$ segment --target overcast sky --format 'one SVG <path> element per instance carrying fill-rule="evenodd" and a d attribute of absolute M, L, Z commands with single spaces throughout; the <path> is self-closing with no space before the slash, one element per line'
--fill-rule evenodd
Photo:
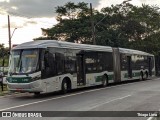
<path fill-rule="evenodd" d="M 70 1 L 76 3 L 84 1 L 86 3 L 92 3 L 93 7 L 100 10 L 103 7 L 109 6 L 113 4 L 119 4 L 123 2 L 123 0 L 0 0 L 0 44 L 3 43 L 7 46 L 8 46 L 8 40 L 7 17 L 8 13 L 10 15 L 11 25 L 11 33 L 13 32 L 14 28 L 17 28 L 12 37 L 12 44 L 19 44 L 23 42 L 30 41 L 34 38 L 37 37 L 41 36 L 41 28 L 46 28 L 51 27 L 58 22 L 55 19 L 56 14 L 55 11 L 55 7 L 59 6 L 63 6 L 66 3 Z M 142 3 L 149 4 L 156 4 L 160 6 L 160 4 L 159 0 L 133 0 L 129 3 L 140 6 Z"/>

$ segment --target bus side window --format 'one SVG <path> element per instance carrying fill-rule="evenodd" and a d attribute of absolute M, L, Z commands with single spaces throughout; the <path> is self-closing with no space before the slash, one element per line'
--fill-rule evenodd
<path fill-rule="evenodd" d="M 45 70 L 48 66 L 49 68 L 49 63 L 48 58 L 49 60 L 48 52 L 46 52 L 44 56 L 44 64 Z"/>
<path fill-rule="evenodd" d="M 64 63 L 65 57 L 64 59 L 64 54 L 60 53 L 55 53 L 56 64 L 57 74 L 59 75 L 63 73 L 64 73 Z"/>
<path fill-rule="evenodd" d="M 46 78 L 51 77 L 56 75 L 56 70 L 55 63 L 56 65 L 55 60 L 55 55 L 54 55 L 51 53 L 47 51 L 46 51 L 44 55 L 44 64 L 43 73 L 45 77 Z"/>

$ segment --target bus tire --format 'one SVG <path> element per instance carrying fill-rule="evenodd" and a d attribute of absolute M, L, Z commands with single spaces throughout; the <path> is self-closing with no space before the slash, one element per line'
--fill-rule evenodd
<path fill-rule="evenodd" d="M 102 78 L 102 87 L 106 87 L 108 84 L 108 79 L 106 75 L 103 75 Z"/>
<path fill-rule="evenodd" d="M 34 92 L 35 97 L 36 96 L 39 96 L 40 94 L 40 92 Z"/>
<path fill-rule="evenodd" d="M 143 80 L 144 80 L 143 72 L 140 72 L 140 81 Z"/>
<path fill-rule="evenodd" d="M 62 87 L 61 90 L 62 94 L 66 94 L 68 90 L 68 85 L 66 79 L 64 79 L 62 83 Z"/>

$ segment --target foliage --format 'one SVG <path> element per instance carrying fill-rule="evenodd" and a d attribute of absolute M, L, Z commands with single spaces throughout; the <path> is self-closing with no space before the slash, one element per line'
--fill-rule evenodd
<path fill-rule="evenodd" d="M 92 43 L 91 38 L 91 30 L 90 15 L 90 11 L 87 5 L 87 3 L 81 2 L 77 4 L 71 3 L 73 2 L 69 2 L 62 6 L 58 6 L 56 9 L 57 17 L 57 21 L 59 21 L 59 23 L 53 27 L 51 28 L 46 29 L 42 29 L 43 33 L 48 36 L 45 38 L 44 39 L 52 39 L 65 40 L 71 42 Z M 39 39 L 43 39 L 43 38 L 37 38 Z"/>
<path fill-rule="evenodd" d="M 8 66 L 8 58 L 9 60 L 8 52 L 8 48 L 6 48 L 5 49 L 4 44 L 0 44 L 0 67 L 4 65 L 4 66 Z"/>
<path fill-rule="evenodd" d="M 113 5 L 109 7 L 102 8 L 100 12 L 93 9 L 93 17 L 94 21 L 95 33 L 96 44 L 101 45 L 105 45 L 115 47 L 122 47 L 136 49 L 141 50 L 155 54 L 157 54 L 160 50 L 159 46 L 160 42 L 160 14 L 158 6 L 151 6 L 143 4 L 139 7 L 131 4 L 130 5 L 129 0 L 121 3 L 122 4 Z M 64 6 L 60 6 L 56 7 L 57 19 L 59 23 L 51 28 L 45 29 L 41 29 L 46 37 L 37 38 L 34 40 L 41 39 L 50 39 L 63 40 L 71 42 L 86 43 L 91 44 L 93 43 L 92 39 L 91 16 L 90 9 L 88 4 L 83 2 L 76 4 L 72 2 L 67 2 Z"/>

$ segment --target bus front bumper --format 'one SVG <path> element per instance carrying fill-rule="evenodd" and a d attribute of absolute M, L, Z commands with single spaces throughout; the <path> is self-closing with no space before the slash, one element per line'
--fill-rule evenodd
<path fill-rule="evenodd" d="M 16 92 L 43 92 L 40 82 L 36 81 L 35 82 L 25 83 L 7 83 L 8 89 L 9 91 Z"/>

